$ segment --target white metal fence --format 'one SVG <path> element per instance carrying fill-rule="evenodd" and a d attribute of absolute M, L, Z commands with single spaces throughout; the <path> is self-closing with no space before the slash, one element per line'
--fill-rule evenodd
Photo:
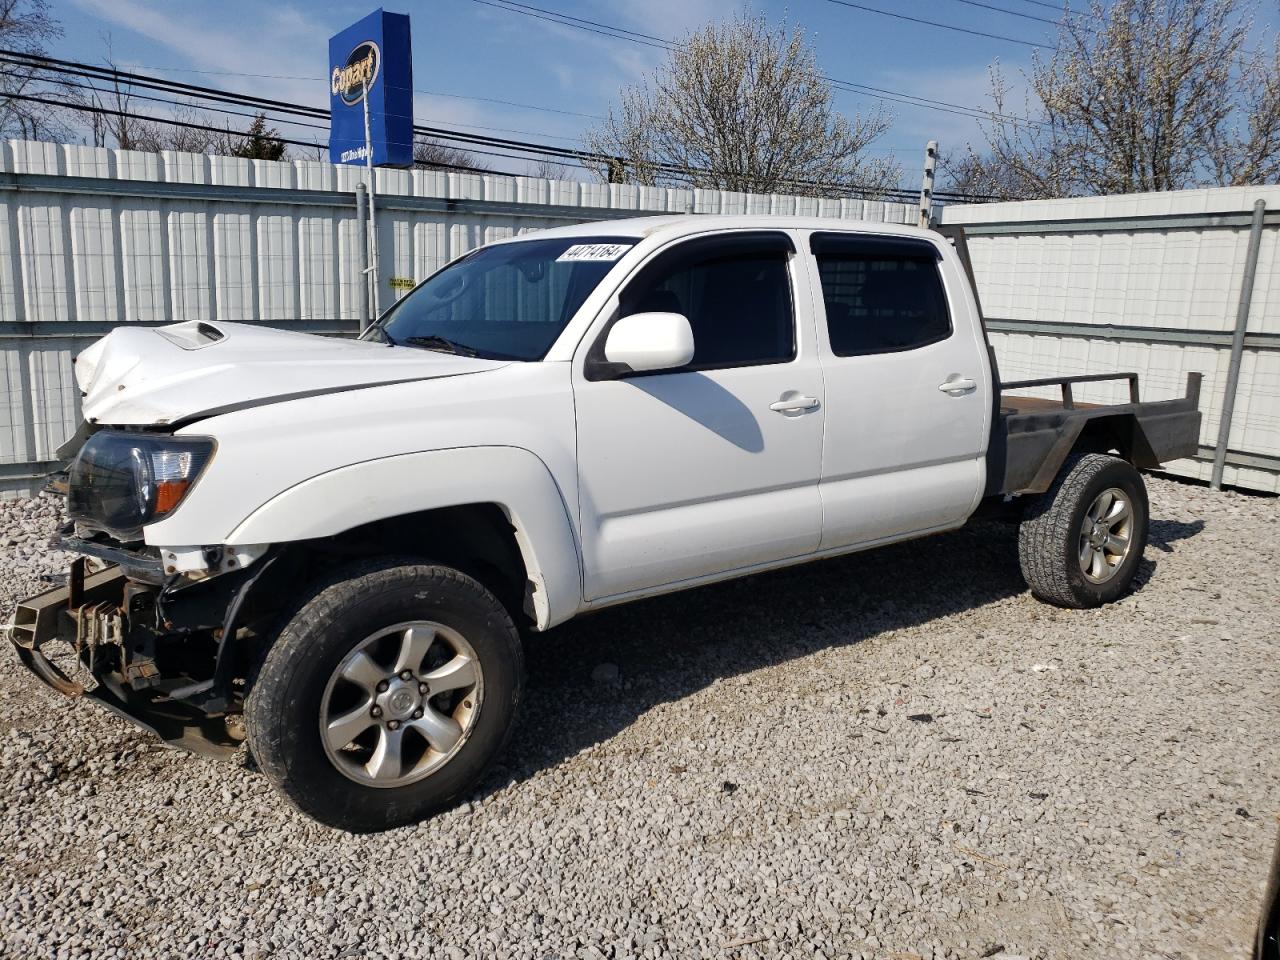
<path fill-rule="evenodd" d="M 70 357 L 118 324 L 192 320 L 261 321 L 273 326 L 327 333 L 356 331 L 364 292 L 362 223 L 357 219 L 356 190 L 366 171 L 317 161 L 269 162 L 169 152 L 154 154 L 12 140 L 0 148 L 0 493 L 27 490 L 53 466 L 54 451 L 79 423 L 79 398 L 72 379 Z M 426 171 L 378 170 L 376 183 L 381 305 L 467 249 L 500 238 L 568 222 L 670 212 L 798 214 L 912 223 L 917 211 L 908 204 L 586 183 Z"/>
<path fill-rule="evenodd" d="M 1188 371 L 1205 373 L 1201 407 L 1205 411 L 1200 457 L 1169 464 L 1172 473 L 1209 480 L 1220 427 L 1255 202 L 1265 202 L 1258 260 L 1241 357 L 1238 389 L 1227 447 L 1224 483 L 1269 492 L 1280 492 L 1280 186 L 1257 188 L 1228 188 L 1113 197 L 944 207 L 943 223 L 965 225 L 982 304 L 1004 379 L 1133 370 L 1140 374 L 1144 399 L 1165 399 L 1182 393 Z M 1124 384 L 1103 384 L 1075 391 L 1082 401 L 1123 401 Z"/>
<path fill-rule="evenodd" d="M 12 140 L 0 150 L 0 493 L 29 489 L 52 466 L 53 452 L 80 419 L 69 358 L 116 325 L 196 319 L 249 321 L 325 333 L 354 332 L 364 296 L 362 223 L 357 219 L 356 191 L 365 171 L 311 160 L 280 163 L 177 153 L 152 154 Z M 943 208 L 944 223 L 966 225 L 989 329 L 1006 379 L 1136 369 L 1149 399 L 1180 393 L 1189 370 L 1205 373 L 1203 457 L 1171 465 L 1175 473 L 1207 479 L 1219 426 L 1253 203 L 1262 198 L 1267 209 L 1226 465 L 1226 483 L 1267 491 L 1280 488 L 1280 186 Z M 918 216 L 914 205 L 626 186 L 425 171 L 380 170 L 377 179 L 381 304 L 467 249 L 501 237 L 568 222 L 665 212 L 799 214 L 910 223 Z M 1103 385 L 1078 391 L 1082 400 L 1123 400 Z"/>

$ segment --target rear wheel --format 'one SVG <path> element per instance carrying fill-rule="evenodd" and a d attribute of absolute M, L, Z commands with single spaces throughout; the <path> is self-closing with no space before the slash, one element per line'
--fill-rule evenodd
<path fill-rule="evenodd" d="M 1142 477 L 1131 464 L 1115 456 L 1087 453 L 1067 462 L 1051 489 L 1031 504 L 1019 530 L 1019 553 L 1022 572 L 1034 595 L 1043 601 L 1069 608 L 1095 607 L 1119 598 L 1128 590 L 1145 547 L 1148 530 L 1148 500 Z"/>
<path fill-rule="evenodd" d="M 417 821 L 451 804 L 475 785 L 508 739 L 522 684 L 522 654 L 514 623 L 496 598 L 475 580 L 449 567 L 385 561 L 354 568 L 319 588 L 282 629 L 260 667 L 246 704 L 246 723 L 251 749 L 267 777 L 303 813 L 332 826 L 362 833 Z"/>

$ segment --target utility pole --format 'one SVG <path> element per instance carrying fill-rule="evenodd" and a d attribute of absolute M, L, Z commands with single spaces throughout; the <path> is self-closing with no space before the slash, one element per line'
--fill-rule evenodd
<path fill-rule="evenodd" d="M 932 140 L 927 143 L 925 158 L 924 173 L 920 201 L 919 226 L 928 230 L 932 222 L 932 211 L 935 174 L 938 146 L 938 141 Z"/>

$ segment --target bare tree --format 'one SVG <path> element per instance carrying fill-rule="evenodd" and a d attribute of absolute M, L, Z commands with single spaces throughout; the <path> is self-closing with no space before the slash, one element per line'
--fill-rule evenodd
<path fill-rule="evenodd" d="M 190 106 L 178 106 L 173 108 L 171 115 L 172 123 L 140 116 L 131 118 L 128 125 L 129 149 L 150 152 L 174 151 L 192 153 L 205 153 L 224 156 L 235 156 L 241 139 L 230 131 L 221 128 L 207 115 Z"/>
<path fill-rule="evenodd" d="M 1015 173 L 1008 167 L 997 162 L 993 157 L 979 155 L 969 146 L 962 150 L 944 152 L 939 155 L 937 163 L 937 177 L 947 190 L 970 196 L 1012 199 L 1020 197 L 1021 183 Z"/>
<path fill-rule="evenodd" d="M 484 161 L 463 150 L 452 147 L 436 139 L 427 137 L 419 137 L 414 140 L 413 159 L 415 166 L 446 169 L 462 167 L 477 170 L 488 170 L 488 166 Z"/>
<path fill-rule="evenodd" d="M 130 86 L 115 75 L 107 86 L 100 87 L 90 83 L 68 88 L 65 97 L 67 105 L 74 111 L 76 107 L 82 107 L 77 116 L 87 123 L 94 146 L 106 146 L 110 143 L 122 149 L 153 149 L 159 137 L 154 125 L 136 113 Z M 113 46 L 110 34 L 103 34 L 101 38 L 106 48 L 105 64 L 112 72 L 118 69 L 113 54 Z"/>
<path fill-rule="evenodd" d="M 830 191 L 832 186 L 852 192 L 878 193 L 897 185 L 902 171 L 886 159 L 868 158 L 868 148 L 887 131 L 891 119 L 882 113 L 848 120 L 833 108 L 831 83 L 821 75 L 813 49 L 801 30 L 771 29 L 763 18 L 744 15 L 726 23 L 706 25 L 675 47 L 650 81 L 621 91 L 619 105 L 585 138 L 588 151 L 617 159 L 593 165 L 596 173 L 604 180 L 652 185 L 666 183 L 755 192 Z"/>
<path fill-rule="evenodd" d="M 1217 131 L 1211 141 L 1211 155 L 1214 159 L 1217 183 L 1225 185 L 1245 185 L 1274 183 L 1280 180 L 1280 38 L 1276 38 L 1269 53 L 1260 51 L 1252 55 L 1246 54 L 1239 85 L 1241 92 L 1240 108 L 1246 120 L 1242 127 L 1230 127 Z"/>
<path fill-rule="evenodd" d="M 1211 184 L 1227 185 L 1266 182 L 1280 173 L 1280 47 L 1267 55 L 1245 53 L 1252 7 L 1237 0 L 1114 0 L 1109 6 L 1090 0 L 1091 18 L 1063 18 L 1056 52 L 1047 60 L 1036 54 L 1029 79 L 1030 92 L 1020 118 L 1013 116 L 1008 86 L 997 67 L 992 70 L 993 109 L 983 128 L 988 148 L 984 156 L 970 150 L 963 173 L 986 191 L 1000 196 L 1041 197 L 1173 190 Z"/>
<path fill-rule="evenodd" d="M 23 96 L 37 95 L 46 84 L 38 67 L 8 64 L 0 77 L 0 135 L 20 137 L 26 139 L 52 139 L 66 132 L 60 114 L 46 105 L 19 99 Z M 61 24 L 50 14 L 47 0 L 0 0 L 0 48 L 26 54 L 45 55 L 45 44 L 58 39 L 63 35 Z"/>
<path fill-rule="evenodd" d="M 558 162 L 544 158 L 535 162 L 531 162 L 526 176 L 533 178 L 560 180 L 571 179 L 570 175 L 576 167 L 570 164 Z"/>
<path fill-rule="evenodd" d="M 287 159 L 287 148 L 276 129 L 269 126 L 264 113 L 258 113 L 243 134 L 233 130 L 216 116 L 212 116 L 190 103 L 176 103 L 168 117 L 149 116 L 138 111 L 130 82 L 114 77 L 102 86 L 87 84 L 68 87 L 63 97 L 70 112 L 76 112 L 87 126 L 93 145 L 149 152 L 173 151 L 276 160 Z M 110 35 L 102 37 L 108 52 L 104 62 L 113 71 L 117 69 L 113 56 Z"/>

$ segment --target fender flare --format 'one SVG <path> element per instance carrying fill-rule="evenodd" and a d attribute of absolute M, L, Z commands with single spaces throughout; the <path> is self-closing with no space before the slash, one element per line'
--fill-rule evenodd
<path fill-rule="evenodd" d="M 1140 419 L 1132 412 L 1111 412 L 1103 410 L 1095 413 L 1067 418 L 1058 429 L 1053 443 L 1028 486 L 1018 492 L 1043 493 L 1050 487 L 1078 442 L 1087 431 L 1105 429 L 1114 441 L 1122 456 L 1140 469 L 1154 469 L 1160 466 L 1161 460 L 1153 450 Z"/>
<path fill-rule="evenodd" d="M 510 521 L 533 591 L 533 606 L 538 629 L 544 630 L 573 616 L 582 604 L 582 578 L 579 546 L 562 492 L 545 463 L 532 452 L 518 447 L 490 446 L 446 449 L 391 456 L 341 467 L 307 479 L 280 493 L 253 511 L 226 538 L 227 545 L 284 543 L 334 536 L 365 524 L 432 509 L 492 502 L 503 510 Z"/>

